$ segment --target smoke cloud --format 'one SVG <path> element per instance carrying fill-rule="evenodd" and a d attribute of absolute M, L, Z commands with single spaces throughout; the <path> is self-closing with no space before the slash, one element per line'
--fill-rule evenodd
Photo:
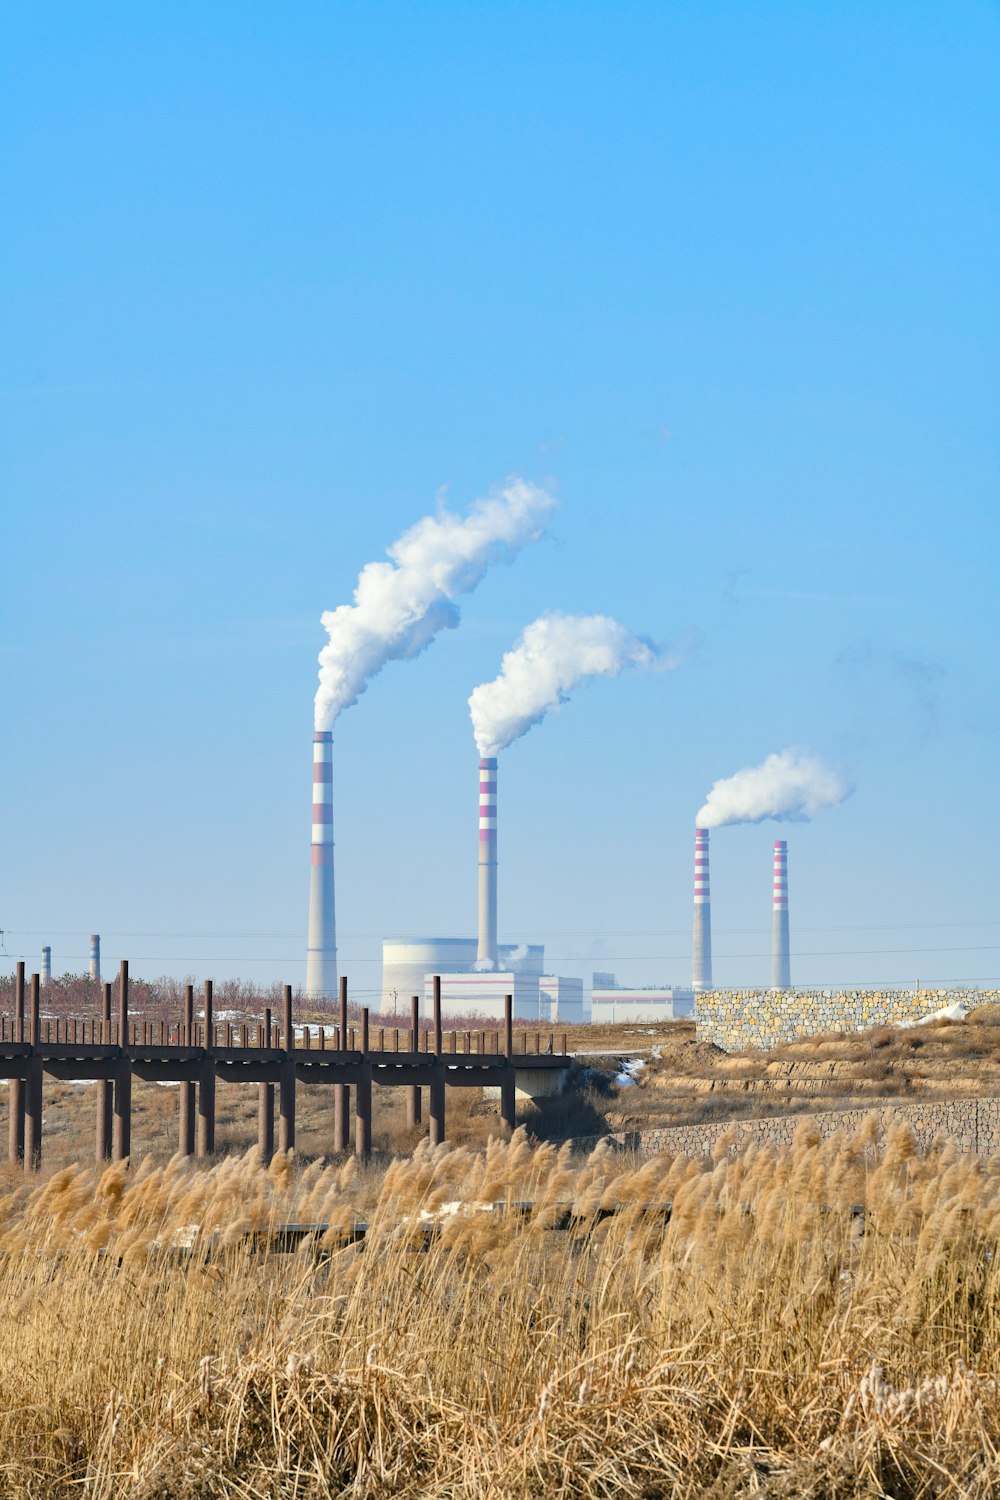
<path fill-rule="evenodd" d="M 714 784 L 696 819 L 696 826 L 705 829 L 741 823 L 756 823 L 769 819 L 779 821 L 807 821 L 820 809 L 841 804 L 853 791 L 839 770 L 826 767 L 819 758 L 801 747 L 792 747 L 769 755 L 761 765 L 744 769 Z"/>
<path fill-rule="evenodd" d="M 512 559 L 520 549 L 541 536 L 555 499 L 544 489 L 515 478 L 474 504 L 464 518 L 443 508 L 419 521 L 387 549 L 390 561 L 372 561 L 361 570 L 352 603 L 323 613 L 322 622 L 330 639 L 319 655 L 319 686 L 315 700 L 315 729 L 329 731 L 340 714 L 354 703 L 387 661 L 415 658 L 442 629 L 457 627 L 460 615 L 453 598 L 473 590 L 493 563 Z"/>
<path fill-rule="evenodd" d="M 495 755 L 544 718 L 548 710 L 567 700 L 568 692 L 579 682 L 592 676 L 617 676 L 628 666 L 650 666 L 660 660 L 657 649 L 608 616 L 574 616 L 549 613 L 527 626 L 514 648 L 504 655 L 499 676 L 494 681 L 477 686 L 468 698 L 477 746 L 482 757 Z"/>

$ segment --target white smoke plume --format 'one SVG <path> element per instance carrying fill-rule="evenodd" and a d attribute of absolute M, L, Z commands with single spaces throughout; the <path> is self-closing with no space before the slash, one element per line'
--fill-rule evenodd
<path fill-rule="evenodd" d="M 768 756 L 759 766 L 746 768 L 729 777 L 715 782 L 695 820 L 696 827 L 709 829 L 739 823 L 756 823 L 769 819 L 779 821 L 807 821 L 819 810 L 841 804 L 854 791 L 840 771 L 826 766 L 819 758 L 801 747 L 794 746 Z"/>
<path fill-rule="evenodd" d="M 329 731 L 342 711 L 355 703 L 387 661 L 413 658 L 443 629 L 457 626 L 460 616 L 453 598 L 475 588 L 493 562 L 511 559 L 520 549 L 540 537 L 555 500 L 546 490 L 515 477 L 486 497 L 475 502 L 464 517 L 443 509 L 419 521 L 387 549 L 390 561 L 372 561 L 360 571 L 353 601 L 321 615 L 329 639 L 319 655 L 319 686 L 315 700 L 315 729 Z"/>
<path fill-rule="evenodd" d="M 515 647 L 503 656 L 499 677 L 474 689 L 468 700 L 479 754 L 492 757 L 538 723 L 550 709 L 567 700 L 568 692 L 581 680 L 595 676 L 616 676 L 629 666 L 649 666 L 661 659 L 656 648 L 607 616 L 572 616 L 553 613 L 541 617 L 525 628 Z"/>

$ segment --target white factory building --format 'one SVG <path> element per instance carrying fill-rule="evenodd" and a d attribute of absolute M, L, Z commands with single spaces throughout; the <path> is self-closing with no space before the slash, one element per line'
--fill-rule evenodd
<path fill-rule="evenodd" d="M 434 975 L 441 976 L 442 1015 L 446 1026 L 450 1020 L 477 1017 L 498 1021 L 503 1019 L 505 996 L 512 995 L 514 1018 L 529 1022 L 575 1024 L 585 1019 L 582 979 L 543 974 L 544 945 L 499 945 L 498 968 L 486 969 L 476 963 L 477 942 L 475 938 L 415 938 L 383 940 L 382 1013 L 406 1014 L 412 995 L 420 996 L 422 1009 L 428 1014 L 432 1003 Z"/>
<path fill-rule="evenodd" d="M 543 974 L 539 980 L 540 1007 L 539 1012 L 541 1021 L 551 1023 L 578 1024 L 588 1019 L 584 1006 L 583 979 Z"/>
<path fill-rule="evenodd" d="M 427 991 L 426 980 L 436 974 L 443 976 L 461 974 L 499 984 L 503 973 L 516 972 L 522 979 L 534 976 L 536 988 L 544 966 L 544 945 L 498 945 L 498 971 L 484 975 L 476 973 L 477 938 L 420 938 L 384 939 L 382 945 L 382 995 L 381 1008 L 383 1013 L 407 1013 L 412 996 L 420 996 L 422 1004 Z M 535 1009 L 531 1018 L 537 1018 L 537 999 Z M 505 993 L 515 993 L 509 985 Z"/>
<path fill-rule="evenodd" d="M 653 1023 L 694 1017 L 694 989 L 669 986 L 620 986 L 615 983 L 613 975 L 595 974 L 591 997 L 591 1021 L 596 1024 L 601 1023 L 612 1024 L 626 1022 Z"/>

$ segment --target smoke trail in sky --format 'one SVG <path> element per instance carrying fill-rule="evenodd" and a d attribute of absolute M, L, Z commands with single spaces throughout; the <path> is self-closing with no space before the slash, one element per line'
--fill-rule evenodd
<path fill-rule="evenodd" d="M 820 809 L 841 804 L 854 791 L 839 770 L 828 767 L 816 756 L 803 748 L 794 746 L 768 756 L 759 766 L 742 769 L 730 777 L 715 782 L 695 820 L 697 827 L 711 828 L 740 823 L 755 823 L 770 819 L 778 821 L 807 821 Z"/>
<path fill-rule="evenodd" d="M 503 656 L 499 677 L 472 690 L 469 703 L 477 745 L 482 756 L 493 756 L 538 723 L 552 707 L 566 701 L 570 690 L 579 682 L 592 676 L 616 676 L 629 666 L 649 666 L 661 660 L 656 648 L 607 616 L 571 616 L 554 613 L 543 616 L 527 626 L 514 648 Z"/>
<path fill-rule="evenodd" d="M 328 731 L 343 710 L 355 703 L 387 661 L 413 658 L 443 629 L 457 626 L 460 615 L 453 598 L 475 588 L 493 562 L 511 560 L 525 545 L 540 538 L 555 501 L 546 490 L 514 477 L 487 497 L 476 501 L 464 517 L 442 509 L 416 523 L 388 548 L 389 561 L 371 561 L 360 571 L 353 601 L 321 615 L 329 639 L 319 655 L 319 686 L 315 701 L 315 729 Z"/>

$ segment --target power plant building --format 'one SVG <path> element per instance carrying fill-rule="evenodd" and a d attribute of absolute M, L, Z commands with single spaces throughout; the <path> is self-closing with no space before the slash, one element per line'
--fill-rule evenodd
<path fill-rule="evenodd" d="M 441 1007 L 444 1026 L 466 1018 L 477 1018 L 499 1022 L 504 1019 L 506 995 L 513 996 L 513 1018 L 529 1022 L 539 1019 L 539 975 L 516 970 L 503 971 L 450 973 L 441 975 Z M 425 975 L 423 995 L 426 1007 L 431 1006 L 433 995 L 433 974 Z"/>
<path fill-rule="evenodd" d="M 612 1024 L 625 1022 L 654 1023 L 694 1017 L 695 999 L 694 990 L 671 987 L 598 987 L 594 986 L 591 996 L 591 1022 L 595 1024 Z"/>
<path fill-rule="evenodd" d="M 420 937 L 410 938 L 384 939 L 382 945 L 382 971 L 381 1008 L 383 1013 L 405 1013 L 413 996 L 424 996 L 426 976 L 456 974 L 470 974 L 498 982 L 498 972 L 476 973 L 478 942 L 477 937 L 463 938 Z M 501 973 L 513 971 L 539 979 L 544 968 L 544 946 L 503 944 L 498 947 L 498 962 Z"/>
<path fill-rule="evenodd" d="M 547 1023 L 579 1024 L 587 1019 L 584 1009 L 583 981 L 578 978 L 543 974 L 539 981 L 539 1019 Z"/>

